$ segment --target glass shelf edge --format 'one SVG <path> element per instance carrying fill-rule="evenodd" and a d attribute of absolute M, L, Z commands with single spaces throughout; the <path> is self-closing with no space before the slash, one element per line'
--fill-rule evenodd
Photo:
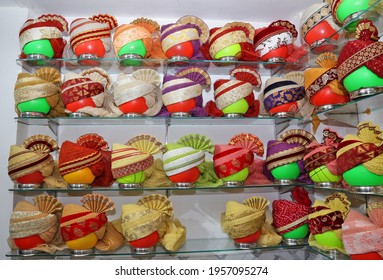
<path fill-rule="evenodd" d="M 237 187 L 220 186 L 202 187 L 185 188 L 169 187 L 153 187 L 125 189 L 121 189 L 117 186 L 105 187 L 95 187 L 87 189 L 80 189 L 58 188 L 42 188 L 28 189 L 10 188 L 7 190 L 14 192 L 40 192 L 44 191 L 51 192 L 64 192 L 62 193 L 71 192 L 122 192 L 145 191 L 189 191 L 218 190 L 222 191 L 233 190 L 249 189 L 266 188 L 275 188 L 290 187 L 301 186 L 311 188 L 313 188 L 313 185 L 302 183 L 297 182 L 297 183 L 288 184 L 284 185 L 280 184 L 272 184 L 252 185 L 248 185 Z"/>
<path fill-rule="evenodd" d="M 337 256 L 335 257 L 329 253 L 318 248 L 311 246 L 308 245 L 307 248 L 309 251 L 315 254 L 320 255 L 328 259 L 329 260 L 350 260 L 350 259 L 349 255 L 342 253 L 339 251 L 337 252 Z"/>
<path fill-rule="evenodd" d="M 210 60 L 203 59 L 199 60 L 176 61 L 169 59 L 130 59 L 131 63 L 137 65 L 120 65 L 121 60 L 116 57 L 106 58 L 94 59 L 99 65 L 97 66 L 108 70 L 111 74 L 144 68 L 153 68 L 163 72 L 167 73 L 169 69 L 184 67 L 192 65 L 205 68 L 209 68 L 209 74 L 225 74 L 230 75 L 228 70 L 240 65 L 245 65 L 253 67 L 258 71 L 260 75 L 273 75 L 277 73 L 282 69 L 286 67 L 302 68 L 305 66 L 295 62 L 281 62 L 249 61 L 232 61 Z M 75 72 L 80 70 L 89 68 L 91 66 L 84 66 L 80 64 L 78 59 L 74 58 L 62 58 L 37 60 L 17 58 L 16 63 L 29 72 L 33 72 L 35 69 L 43 67 L 54 67 L 58 69 L 63 73 L 70 71 Z"/>
<path fill-rule="evenodd" d="M 237 248 L 232 239 L 219 238 L 214 239 L 193 239 L 187 240 L 185 244 L 177 251 L 168 251 L 164 249 L 159 245 L 156 246 L 156 252 L 146 255 L 141 255 L 131 252 L 129 245 L 126 245 L 114 251 L 109 251 L 103 252 L 97 250 L 92 254 L 84 258 L 110 257 L 117 258 L 125 256 L 138 257 L 149 257 L 169 255 L 172 256 L 190 254 L 210 254 L 230 252 L 241 252 L 245 253 L 258 252 L 268 252 L 278 250 L 308 250 L 309 244 L 295 245 L 286 245 L 282 244 L 266 247 L 261 246 L 248 249 L 241 249 Z M 71 256 L 69 250 L 65 248 L 65 250 L 56 252 L 52 254 L 44 253 L 33 255 L 35 256 L 26 257 L 19 255 L 16 250 L 9 251 L 5 256 L 9 258 L 21 258 L 25 259 L 48 258 L 64 257 L 77 258 Z"/>
<path fill-rule="evenodd" d="M 94 187 L 87 189 L 54 188 L 41 188 L 29 189 L 9 188 L 8 191 L 15 192 L 46 192 L 63 193 L 104 192 L 108 192 L 115 193 L 119 192 L 123 193 L 136 192 L 151 192 L 160 191 L 185 192 L 214 191 L 234 191 L 232 192 L 248 189 L 254 189 L 252 190 L 261 189 L 263 190 L 268 189 L 273 189 L 292 188 L 296 186 L 299 186 L 317 191 L 338 192 L 342 192 L 351 195 L 365 195 L 379 197 L 383 197 L 383 193 L 367 193 L 369 194 L 361 193 L 351 192 L 346 188 L 338 188 L 316 187 L 312 184 L 297 182 L 296 183 L 286 184 L 273 184 L 247 185 L 238 187 L 218 186 L 199 186 L 191 188 L 163 187 L 148 187 L 125 189 L 120 189 L 118 186 L 114 185 L 110 187 Z"/>
<path fill-rule="evenodd" d="M 265 125 L 290 121 L 288 120 L 299 119 L 301 118 L 277 118 L 269 116 L 249 117 L 228 118 L 224 117 L 184 117 L 186 118 L 168 117 L 157 116 L 155 117 L 136 117 L 132 118 L 118 117 L 84 117 L 74 118 L 70 117 L 44 118 L 29 118 L 15 117 L 16 121 L 22 124 L 31 125 L 48 125 L 50 122 L 56 125 L 128 125 L 143 124 L 162 125 L 166 123 L 173 125 L 186 125 L 184 124 L 193 125 L 193 124 L 200 125 L 226 125 L 231 123 L 240 124 L 256 124 Z"/>
<path fill-rule="evenodd" d="M 182 118 L 161 116 L 149 117 L 137 117 L 133 118 L 123 117 L 81 117 L 77 118 L 71 117 L 61 117 L 51 118 L 47 117 L 39 118 L 32 118 L 15 117 L 15 120 L 19 123 L 27 125 L 48 125 L 50 122 L 56 125 L 137 125 L 145 124 L 158 125 L 163 125 L 166 123 L 173 125 L 194 125 L 227 125 L 228 123 L 243 124 L 265 125 L 272 124 L 277 124 L 290 121 L 304 121 L 308 118 L 298 117 L 279 118 L 265 115 L 261 115 L 257 117 L 239 117 L 235 118 L 219 117 L 186 117 Z M 315 112 L 309 117 L 318 116 L 322 116 L 329 117 L 333 115 L 343 115 L 341 114 L 357 115 L 364 112 L 359 112 L 358 105 L 366 107 L 373 111 L 383 108 L 383 103 L 381 98 L 383 92 L 372 95 L 358 98 L 350 101 L 344 104 L 340 104 L 331 109 L 319 112 Z"/>

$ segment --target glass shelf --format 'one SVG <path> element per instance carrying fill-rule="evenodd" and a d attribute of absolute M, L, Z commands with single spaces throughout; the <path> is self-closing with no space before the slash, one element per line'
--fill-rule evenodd
<path fill-rule="evenodd" d="M 317 255 L 320 255 L 327 259 L 332 259 L 332 256 L 316 249 L 312 248 L 306 244 L 300 245 L 284 245 L 282 244 L 274 246 L 264 247 L 261 246 L 249 249 L 240 249 L 235 246 L 233 240 L 225 238 L 221 238 L 219 239 L 195 239 L 187 240 L 185 244 L 176 252 L 170 252 L 164 249 L 159 245 L 156 246 L 156 251 L 150 254 L 145 255 L 133 253 L 128 245 L 124 246 L 117 250 L 108 252 L 104 252 L 96 250 L 93 254 L 83 257 L 77 257 L 71 256 L 70 251 L 67 249 L 53 253 L 55 254 L 42 253 L 27 257 L 19 255 L 18 250 L 13 250 L 7 253 L 5 257 L 16 259 L 31 259 L 54 258 L 72 258 L 79 259 L 83 258 L 87 259 L 108 258 L 117 259 L 125 257 L 142 258 L 149 259 L 158 256 L 171 256 L 175 257 L 187 254 L 211 254 L 229 252 L 252 252 L 259 253 L 278 250 L 307 250 Z"/>
<path fill-rule="evenodd" d="M 298 68 L 302 68 L 303 66 L 296 63 L 286 62 L 274 62 L 252 61 L 235 61 L 213 60 L 190 60 L 184 61 L 156 59 L 129 59 L 129 65 L 122 65 L 120 59 L 115 57 L 111 58 L 93 59 L 94 65 L 90 66 L 81 64 L 81 60 L 75 59 L 16 59 L 17 64 L 21 66 L 26 71 L 33 74 L 38 68 L 50 66 L 59 69 L 62 74 L 69 72 L 75 72 L 77 73 L 92 67 L 99 67 L 104 69 L 110 74 L 114 74 L 123 73 L 128 74 L 143 68 L 148 69 L 152 69 L 160 73 L 169 74 L 174 74 L 180 69 L 189 66 L 196 66 L 204 69 L 211 75 L 228 75 L 232 69 L 240 65 L 245 65 L 254 68 L 262 76 L 271 76 L 277 74 L 282 69 L 286 67 L 297 69 Z"/>
<path fill-rule="evenodd" d="M 285 189 L 290 189 L 296 186 L 300 186 L 308 189 L 312 189 L 317 191 L 334 192 L 342 192 L 353 196 L 360 195 L 366 195 L 370 196 L 383 197 L 383 192 L 371 193 L 362 193 L 350 191 L 350 189 L 341 187 L 317 187 L 312 184 L 308 184 L 299 182 L 288 184 L 268 183 L 270 184 L 247 185 L 237 187 L 227 186 L 197 186 L 190 188 L 182 188 L 173 186 L 163 187 L 145 187 L 124 189 L 119 187 L 116 183 L 109 187 L 93 187 L 85 189 L 57 188 L 48 188 L 50 187 L 25 189 L 19 188 L 9 188 L 8 191 L 15 192 L 37 193 L 40 192 L 67 193 L 81 193 L 79 194 L 96 192 L 112 193 L 110 194 L 117 193 L 121 195 L 133 193 L 135 195 L 139 192 L 144 192 L 167 191 L 174 192 L 178 194 L 189 194 L 193 193 L 197 194 L 206 191 L 234 192 L 235 193 L 242 192 L 247 189 L 251 189 L 256 192 L 259 190 L 263 192 L 270 190 L 274 191 L 275 190 L 286 192 Z"/>
<path fill-rule="evenodd" d="M 55 118 L 23 117 L 16 117 L 15 120 L 19 123 L 27 125 L 53 125 L 57 126 L 64 125 L 167 125 L 227 125 L 231 124 L 240 125 L 276 125 L 293 120 L 300 121 L 304 119 L 301 117 L 294 117 L 280 118 L 267 115 L 261 115 L 257 117 L 166 117 L 162 116 L 148 117 L 62 117 Z M 383 108 L 383 94 L 379 93 L 374 95 L 360 97 L 341 105 L 337 105 L 333 108 L 314 113 L 312 115 L 323 115 L 327 117 L 331 117 L 331 115 L 343 115 L 347 114 L 356 115 L 360 113 L 370 113 L 375 110 Z"/>
<path fill-rule="evenodd" d="M 158 116 L 154 117 L 64 117 L 52 118 L 20 117 L 16 117 L 15 120 L 21 124 L 30 125 L 68 125 L 166 125 L 164 124 L 173 125 L 226 125 L 230 124 L 241 125 L 272 125 L 286 122 L 293 118 L 277 118 L 269 116 L 249 117 L 250 118 L 244 117 L 165 117 Z"/>
<path fill-rule="evenodd" d="M 317 255 L 320 255 L 327 259 L 338 260 L 350 260 L 350 257 L 346 254 L 340 253 L 342 252 L 336 251 L 334 254 L 334 251 L 325 251 L 311 246 L 307 246 L 306 249 L 311 252 Z"/>
<path fill-rule="evenodd" d="M 377 110 L 383 108 L 383 92 L 381 92 L 374 95 L 366 96 L 357 98 L 352 100 L 345 104 L 337 106 L 336 108 L 332 109 L 322 112 L 320 113 L 324 113 L 328 115 L 343 114 L 352 114 L 365 113 L 364 111 L 368 109 L 368 110 L 372 111 Z"/>
<path fill-rule="evenodd" d="M 139 188 L 123 189 L 119 188 L 116 183 L 109 187 L 94 187 L 86 189 L 57 188 L 33 188 L 29 189 L 11 188 L 7 190 L 17 192 L 41 192 L 45 191 L 50 192 L 59 192 L 63 193 L 74 192 L 113 192 L 152 191 L 191 191 L 215 190 L 224 191 L 237 191 L 245 189 L 270 188 L 277 189 L 284 187 L 290 187 L 301 186 L 310 188 L 314 187 L 312 185 L 296 182 L 298 183 L 286 184 L 282 184 L 274 183 L 255 185 L 248 185 L 236 187 L 222 186 L 196 186 L 192 188 L 181 188 L 172 186 L 166 187 L 143 187 Z"/>
<path fill-rule="evenodd" d="M 369 193 L 359 192 L 355 192 L 347 188 L 340 188 L 342 187 L 336 188 L 327 188 L 311 186 L 313 189 L 318 190 L 328 191 L 335 192 L 342 192 L 346 194 L 349 194 L 350 196 L 363 195 L 379 197 L 383 197 L 383 192 L 378 192 L 374 193 L 370 192 Z M 383 188 L 378 186 L 379 190 Z M 308 186 L 303 186 L 306 187 Z"/>

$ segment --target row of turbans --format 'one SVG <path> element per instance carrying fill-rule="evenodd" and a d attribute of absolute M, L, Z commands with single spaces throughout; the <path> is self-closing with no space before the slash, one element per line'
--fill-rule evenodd
<path fill-rule="evenodd" d="M 119 218 L 113 221 L 108 220 L 107 214 L 116 211 L 115 203 L 109 198 L 101 194 L 92 193 L 81 197 L 81 204 L 72 203 L 64 205 L 56 198 L 50 195 L 40 195 L 33 198 L 33 203 L 24 200 L 17 203 L 11 216 L 9 230 L 10 236 L 8 240 L 11 249 L 34 250 L 51 253 L 65 249 L 78 250 L 91 250 L 95 248 L 101 251 L 114 251 L 127 244 L 136 248 L 151 247 L 159 243 L 167 250 L 172 251 L 178 250 L 186 241 L 186 229 L 178 219 L 174 218 L 174 211 L 171 201 L 163 195 L 153 194 L 142 197 L 135 203 L 126 203 L 121 206 L 121 214 Z M 143 241 L 143 237 L 148 239 Z"/>
<path fill-rule="evenodd" d="M 288 245 L 304 244 L 307 240 L 309 245 L 325 252 L 335 252 L 349 255 L 353 259 L 383 259 L 383 242 L 381 238 L 383 222 L 381 217 L 383 202 L 372 202 L 367 205 L 367 215 L 350 208 L 351 204 L 346 195 L 338 192 L 328 195 L 322 200 L 317 198 L 313 204 L 307 192 L 303 187 L 294 187 L 291 191 L 291 199 L 277 199 L 271 203 L 263 197 L 250 197 L 241 202 L 229 200 L 226 204 L 226 211 L 222 214 L 221 223 L 224 231 L 236 242 L 253 242 L 258 245 L 262 245 L 267 231 L 271 232 L 275 231 L 277 235 L 267 235 L 268 240 L 281 241 Z M 272 223 L 267 222 L 266 215 L 268 205 L 271 205 Z"/>
<path fill-rule="evenodd" d="M 33 19 L 28 19 L 20 28 L 19 35 L 21 58 L 32 54 L 33 44 L 44 39 L 47 50 L 44 56 L 50 58 L 70 58 L 80 56 L 87 43 L 94 43 L 94 48 L 99 48 L 98 56 L 120 57 L 129 49 L 138 49 L 134 53 L 143 58 L 170 58 L 182 49 L 183 55 L 190 59 L 220 59 L 230 55 L 234 56 L 241 60 L 266 60 L 273 57 L 279 51 L 278 56 L 291 61 L 297 60 L 306 52 L 299 51 L 295 41 L 298 36 L 298 31 L 294 24 L 286 20 L 276 20 L 266 26 L 256 28 L 249 22 L 236 21 L 227 23 L 220 27 L 209 28 L 203 19 L 193 15 L 184 16 L 172 23 L 165 24 L 161 26 L 154 20 L 142 17 L 134 20 L 127 24 L 119 24 L 114 16 L 102 13 L 87 18 L 83 17 L 75 19 L 69 24 L 63 16 L 58 14 L 45 14 Z M 347 17 L 357 12 L 366 10 L 372 4 L 365 0 L 352 6 L 347 1 L 337 0 L 325 0 L 309 6 L 302 13 L 299 29 L 303 41 L 309 46 L 329 38 L 336 41 L 340 35 L 334 36 L 341 28 Z M 64 36 L 69 34 L 68 43 Z M 350 32 L 350 27 L 345 29 Z"/>
<path fill-rule="evenodd" d="M 319 67 L 312 67 L 303 73 L 295 72 L 279 77 L 273 77 L 266 82 L 264 93 L 258 100 L 254 99 L 253 89 L 249 84 L 239 86 L 241 82 L 248 82 L 256 88 L 261 86 L 259 75 L 254 69 L 244 67 L 232 71 L 237 84 L 233 89 L 228 81 L 214 83 L 215 100 L 204 107 L 200 88 L 192 90 L 185 84 L 194 82 L 196 87 L 209 85 L 209 76 L 205 70 L 191 67 L 175 74 L 181 81 L 169 76 L 164 78 L 162 96 L 154 88 L 158 88 L 160 82 L 154 73 L 146 73 L 144 79 L 142 73 L 133 74 L 133 78 L 146 82 L 145 88 L 138 91 L 131 89 L 132 82 L 122 75 L 116 83 L 122 87 L 114 90 L 115 98 L 105 103 L 101 93 L 110 93 L 111 84 L 106 73 L 101 74 L 102 78 L 95 74 L 96 70 L 86 70 L 77 75 L 69 74 L 63 80 L 69 88 L 62 89 L 64 106 L 67 111 L 72 112 L 81 107 L 101 108 L 101 110 L 84 109 L 87 114 L 101 116 L 120 115 L 134 105 L 124 104 L 142 98 L 139 102 L 141 109 L 139 113 L 149 116 L 174 112 L 179 112 L 179 103 L 188 101 L 186 105 L 187 111 L 193 115 L 204 115 L 219 116 L 229 113 L 236 113 L 230 105 L 237 108 L 241 107 L 240 114 L 247 116 L 257 116 L 260 112 L 274 115 L 280 112 L 306 117 L 311 115 L 315 107 L 342 104 L 361 96 L 358 91 L 371 88 L 380 88 L 383 83 L 383 59 L 382 44 L 379 40 L 379 32 L 371 20 L 364 19 L 358 22 L 355 33 L 357 39 L 348 41 L 342 48 L 338 60 L 334 54 L 324 53 L 316 61 Z M 267 28 L 262 28 L 257 32 L 249 23 L 237 22 L 228 23 L 223 27 L 209 30 L 202 20 L 193 16 L 184 16 L 176 24 L 162 26 L 158 40 L 144 37 L 144 45 L 149 42 L 153 49 L 145 53 L 146 57 L 167 57 L 161 49 L 152 47 L 163 44 L 165 53 L 174 48 L 173 40 L 186 34 L 197 37 L 190 44 L 193 59 L 210 59 L 215 57 L 226 47 L 234 42 L 240 44 L 239 61 L 254 60 L 273 52 L 280 47 L 294 48 L 291 43 L 297 32 L 291 23 L 281 20 L 274 22 Z M 101 14 L 87 19 L 76 19 L 72 24 L 70 50 L 77 47 L 83 41 L 92 41 L 95 29 L 100 33 L 102 43 L 106 49 L 111 50 L 113 45 L 116 52 L 123 48 L 123 41 L 136 39 L 146 32 L 160 32 L 160 27 L 154 21 L 142 18 L 117 28 L 113 44 L 110 37 L 110 29 L 117 27 L 117 20 L 108 15 Z M 28 20 L 20 31 L 20 40 L 23 47 L 48 34 L 52 34 L 51 44 L 63 51 L 63 46 L 59 47 L 65 40 L 59 36 L 61 31 L 68 31 L 68 25 L 63 17 L 56 15 L 45 15 L 35 20 Z M 309 32 L 322 21 L 328 21 L 331 16 L 329 2 L 314 7 L 314 17 L 305 15 L 305 32 Z M 56 106 L 57 95 L 54 99 L 50 91 L 45 93 L 41 87 L 32 94 L 24 95 L 18 91 L 15 98 L 17 105 L 36 96 L 42 97 L 49 96 L 49 105 Z M 78 81 L 84 76 L 103 85 L 86 85 Z M 336 10 L 342 5 L 341 1 L 333 1 L 331 8 Z M 92 100 L 78 102 L 86 97 Z M 257 41 L 255 50 L 251 42 Z M 47 32 L 38 32 L 41 27 Z M 51 114 L 57 113 L 54 106 Z M 362 74 L 365 79 L 358 79 Z M 62 113 L 63 108 L 56 108 Z M 339 22 L 338 16 L 334 22 Z"/>
<path fill-rule="evenodd" d="M 194 116 L 223 115 L 223 109 L 242 99 L 246 105 L 244 114 L 248 116 L 257 116 L 259 112 L 259 103 L 254 96 L 254 85 L 258 87 L 262 84 L 260 77 L 256 71 L 249 67 L 239 67 L 231 71 L 232 79 L 220 79 L 214 84 L 215 100 L 204 106 L 202 93 L 204 89 L 209 89 L 211 82 L 210 75 L 202 68 L 190 66 L 181 69 L 174 75 L 165 75 L 162 82 L 160 74 L 151 69 L 141 69 L 129 74 L 119 74 L 115 83 L 106 71 L 98 67 L 85 70 L 79 73 L 69 73 L 65 74 L 62 81 L 58 70 L 51 67 L 44 67 L 37 70 L 33 74 L 25 73 L 20 73 L 15 84 L 14 94 L 16 110 L 19 116 L 22 112 L 38 112 L 50 117 L 64 116 L 73 113 L 80 113 L 91 116 L 115 117 L 130 113 L 146 116 L 166 116 L 176 112 L 185 112 Z M 44 99 L 48 107 L 37 106 L 33 102 Z M 39 108 L 44 108 L 40 112 Z"/>
<path fill-rule="evenodd" d="M 21 59 L 33 53 L 31 49 L 34 43 L 43 40 L 48 42 L 48 51 L 43 54 L 46 58 L 76 58 L 86 51 L 86 44 L 92 44 L 100 50 L 96 53 L 98 58 L 109 57 L 120 57 L 129 50 L 141 58 L 167 59 L 179 55 L 192 59 L 220 59 L 230 52 L 228 48 L 234 46 L 230 55 L 240 60 L 256 61 L 267 58 L 267 54 L 279 47 L 287 48 L 286 57 L 291 55 L 297 48 L 293 42 L 298 37 L 298 32 L 292 23 L 286 20 L 277 20 L 262 28 L 255 29 L 251 23 L 236 21 L 228 23 L 221 27 L 210 28 L 200 17 L 190 15 L 182 17 L 174 23 L 165 24 L 161 26 L 154 20 L 146 18 L 138 18 L 127 24 L 118 24 L 116 17 L 106 14 L 99 14 L 86 18 L 77 18 L 69 25 L 67 21 L 63 16 L 56 14 L 44 14 L 35 19 L 28 19 L 20 29 L 19 36 Z M 69 33 L 69 45 L 65 36 Z"/>
<path fill-rule="evenodd" d="M 190 66 L 180 69 L 175 75 L 164 75 L 162 82 L 160 74 L 151 69 L 141 69 L 129 74 L 120 73 L 114 83 L 106 71 L 98 67 L 85 70 L 79 73 L 69 73 L 65 74 L 62 81 L 58 70 L 51 67 L 44 67 L 37 70 L 33 74 L 25 73 L 20 73 L 15 84 L 14 94 L 16 111 L 19 115 L 24 112 L 38 112 L 50 117 L 64 116 L 73 113 L 79 113 L 91 116 L 115 117 L 130 113 L 146 116 L 168 116 L 173 113 L 182 112 L 195 116 L 222 116 L 225 108 L 237 102 L 242 101 L 246 104 L 243 113 L 247 116 L 257 116 L 259 112 L 259 101 L 255 99 L 253 89 L 261 86 L 261 78 L 253 68 L 244 66 L 233 69 L 230 74 L 232 78 L 220 79 L 214 83 L 215 98 L 204 105 L 203 94 L 204 89 L 209 89 L 211 82 L 210 75 L 202 68 Z M 46 99 L 47 107 L 37 107 L 33 101 Z M 39 108 L 44 108 L 40 112 Z"/>
<path fill-rule="evenodd" d="M 56 117 L 61 117 L 77 113 L 88 116 L 107 117 L 115 117 L 132 114 L 143 116 L 167 116 L 177 113 L 184 113 L 191 116 L 204 117 L 219 117 L 232 114 L 238 114 L 245 117 L 256 117 L 260 115 L 276 115 L 282 111 L 296 116 L 307 117 L 313 113 L 316 107 L 332 104 L 338 105 L 347 103 L 350 99 L 347 91 L 339 83 L 335 67 L 336 63 L 335 55 L 327 53 L 317 59 L 321 67 L 308 69 L 304 71 L 294 71 L 279 77 L 272 77 L 267 79 L 262 92 L 256 96 L 255 92 L 260 90 L 262 86 L 262 81 L 260 76 L 254 68 L 249 66 L 237 66 L 228 73 L 228 77 L 221 77 L 213 83 L 213 100 L 206 100 L 205 95 L 210 92 L 211 80 L 209 73 L 202 68 L 195 66 L 182 67 L 174 74 L 165 74 L 162 80 L 159 73 L 152 69 L 139 69 L 130 74 L 120 73 L 114 82 L 106 71 L 98 67 L 90 68 L 77 73 L 70 72 L 63 75 L 63 79 L 58 70 L 52 67 L 43 67 L 32 73 L 20 73 L 17 78 L 14 89 L 15 110 L 19 116 L 26 112 L 40 113 L 41 116 Z"/>
<path fill-rule="evenodd" d="M 103 195 L 94 193 L 85 195 L 81 200 L 82 205 L 73 203 L 62 205 L 58 199 L 49 195 L 34 196 L 33 203 L 24 200 L 17 203 L 11 215 L 9 229 L 9 244 L 12 249 L 27 250 L 34 250 L 51 253 L 65 249 L 84 250 L 115 251 L 126 245 L 136 248 L 152 248 L 159 244 L 167 251 L 177 251 L 187 242 L 186 229 L 178 219 L 174 218 L 174 210 L 170 199 L 160 194 L 152 194 L 141 197 L 136 203 L 122 204 L 120 217 L 112 221 L 108 220 L 107 213 L 115 210 L 114 202 Z M 345 194 L 337 192 L 326 196 L 324 200 L 317 199 L 313 204 L 307 192 L 303 187 L 294 187 L 291 191 L 291 199 L 278 199 L 270 203 L 265 197 L 253 196 L 240 202 L 232 200 L 227 201 L 220 218 L 221 228 L 236 244 L 246 244 L 252 246 L 247 248 L 274 246 L 283 242 L 289 244 L 286 240 L 302 240 L 312 246 L 325 251 L 336 251 L 350 255 L 352 259 L 383 259 L 383 245 L 381 237 L 383 229 L 382 213 L 383 209 L 383 202 L 372 202 L 367 205 L 367 215 L 355 210 L 350 209 L 350 202 Z M 272 221 L 266 219 L 267 213 L 271 210 Z"/>
<path fill-rule="evenodd" d="M 39 172 L 41 181 L 44 187 L 65 188 L 68 184 L 85 183 L 95 187 L 110 187 L 117 179 L 117 183 L 139 183 L 146 187 L 166 187 L 178 183 L 187 182 L 202 186 L 221 186 L 229 182 L 239 181 L 243 185 L 269 184 L 275 181 L 285 181 L 308 183 L 329 183 L 341 186 L 383 186 L 383 167 L 382 132 L 378 125 L 368 122 L 361 122 L 355 135 L 349 134 L 342 138 L 334 131 L 327 128 L 323 130 L 323 142 L 318 142 L 310 132 L 302 129 L 290 129 L 281 134 L 277 139 L 267 141 L 267 148 L 258 137 L 250 133 L 240 133 L 232 137 L 227 144 L 214 144 L 208 136 L 197 134 L 188 134 L 171 143 L 163 144 L 153 136 L 145 134 L 135 136 L 124 143 L 115 143 L 110 147 L 103 137 L 95 133 L 84 134 L 74 141 L 65 140 L 59 148 L 55 140 L 46 135 L 31 135 L 21 145 L 11 145 L 8 162 L 8 174 L 15 183 L 28 183 L 28 175 Z M 58 150 L 58 160 L 54 160 L 51 154 Z M 76 177 L 80 177 L 88 182 L 78 182 Z"/>

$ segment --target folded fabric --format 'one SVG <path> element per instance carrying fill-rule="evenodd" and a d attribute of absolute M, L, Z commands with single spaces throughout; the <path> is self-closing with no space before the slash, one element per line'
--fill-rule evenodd
<path fill-rule="evenodd" d="M 321 67 L 315 67 L 309 68 L 304 71 L 305 85 L 305 90 L 307 95 L 312 103 L 312 98 L 319 92 L 323 89 L 328 86 L 334 94 L 345 97 L 345 102 L 349 101 L 348 93 L 344 87 L 340 83 L 338 79 L 337 67 L 337 60 L 335 54 L 330 53 L 326 52 L 319 55 L 316 60 L 316 64 Z"/>
<path fill-rule="evenodd" d="M 288 49 L 288 55 L 292 54 L 294 48 L 293 47 L 294 40 L 298 35 L 295 25 L 288 21 L 282 20 L 278 20 L 273 22 L 267 27 L 257 29 L 254 38 L 254 48 L 257 54 L 262 57 L 268 54 L 269 52 L 281 47 L 285 45 Z"/>
<path fill-rule="evenodd" d="M 155 71 L 151 69 L 140 69 L 135 71 L 130 75 L 120 73 L 117 77 L 114 87 L 112 98 L 107 99 L 107 106 L 109 110 L 121 116 L 124 113 L 118 108 L 124 104 L 140 98 L 144 98 L 147 109 L 142 114 L 146 116 L 154 116 L 158 114 L 163 106 L 160 85 L 160 75 Z"/>
<path fill-rule="evenodd" d="M 162 49 L 165 54 L 171 49 L 180 44 L 188 42 L 192 44 L 193 51 L 190 58 L 195 59 L 201 58 L 200 52 L 200 48 L 201 44 L 206 42 L 209 35 L 208 32 L 208 28 L 205 22 L 201 19 L 195 16 L 185 16 L 177 21 L 176 23 L 166 24 L 161 27 L 161 43 Z M 171 57 L 167 55 L 169 58 Z"/>
<path fill-rule="evenodd" d="M 159 24 L 155 21 L 147 18 L 138 18 L 129 24 L 125 24 L 119 25 L 116 29 L 114 33 L 113 40 L 113 47 L 116 55 L 120 57 L 120 52 L 123 47 L 127 44 L 140 40 L 145 48 L 145 53 L 144 58 L 148 58 L 152 56 L 155 46 L 153 40 L 152 33 L 158 32 L 160 28 Z"/>
<path fill-rule="evenodd" d="M 278 140 L 270 140 L 267 145 L 267 151 L 265 165 L 266 168 L 269 172 L 275 168 L 282 166 L 289 163 L 297 162 L 301 170 L 301 174 L 306 173 L 303 164 L 303 160 L 306 148 L 311 142 L 315 141 L 315 137 L 310 132 L 300 129 L 292 129 L 285 132 L 278 137 Z"/>
<path fill-rule="evenodd" d="M 127 144 L 119 144 L 117 143 L 113 144 L 112 149 L 111 162 L 112 160 L 112 173 L 114 178 L 119 178 L 133 174 L 138 172 L 143 171 L 149 168 L 153 165 L 154 161 L 153 155 L 166 151 L 161 142 L 151 135 L 144 134 L 133 137 L 125 143 Z"/>
<path fill-rule="evenodd" d="M 58 160 L 59 170 L 62 176 L 82 169 L 88 167 L 90 168 L 94 176 L 98 176 L 102 175 L 103 170 L 104 166 L 102 162 L 102 156 L 101 151 L 85 147 L 82 145 L 67 140 L 62 143 Z"/>
<path fill-rule="evenodd" d="M 207 137 L 203 135 L 197 134 L 187 134 L 182 137 L 175 143 L 169 143 L 165 145 L 166 151 L 163 155 L 163 166 L 166 176 L 172 176 L 178 174 L 191 169 L 198 166 L 204 162 L 206 152 L 212 152 L 214 148 L 212 141 Z"/>
<path fill-rule="evenodd" d="M 383 233 L 383 227 L 382 216 L 383 206 L 381 202 L 373 202 L 368 205 L 367 211 L 368 217 L 352 209 L 342 225 L 342 240 L 347 254 L 363 254 L 373 252 L 378 252 L 383 258 L 383 241 L 381 237 Z"/>
<path fill-rule="evenodd" d="M 173 111 L 176 109 L 170 109 L 170 107 L 182 102 L 193 101 L 195 104 L 194 108 L 189 108 L 191 105 L 185 106 L 188 108 L 181 112 L 189 113 L 194 116 L 208 116 L 203 107 L 203 98 L 202 94 L 204 89 L 209 89 L 211 82 L 210 75 L 203 69 L 199 67 L 191 66 L 180 69 L 175 75 L 164 75 L 162 89 L 162 101 L 164 106 L 163 111 Z M 164 116 L 165 112 L 160 113 Z"/>
<path fill-rule="evenodd" d="M 98 67 L 94 67 L 83 71 L 78 74 L 71 72 L 64 75 L 64 81 L 61 88 L 62 92 L 61 97 L 67 113 L 73 113 L 67 106 L 73 103 L 77 103 L 88 99 L 92 100 L 90 104 L 84 107 L 79 107 L 75 112 L 87 114 L 93 116 L 101 116 L 107 114 L 107 113 L 104 107 L 104 101 L 109 94 L 112 86 L 112 80 L 109 74 L 105 70 Z"/>
<path fill-rule="evenodd" d="M 311 5 L 304 10 L 300 22 L 300 26 L 303 39 L 307 42 L 311 43 L 309 39 L 306 37 L 312 29 L 319 28 L 314 32 L 319 32 L 322 28 L 324 29 L 323 25 L 330 29 L 330 27 L 335 31 L 339 28 L 334 21 L 332 14 L 331 5 L 330 1 L 325 1 L 322 3 L 316 3 Z M 322 39 L 328 39 L 326 38 L 320 38 L 326 35 L 318 35 L 318 41 Z"/>

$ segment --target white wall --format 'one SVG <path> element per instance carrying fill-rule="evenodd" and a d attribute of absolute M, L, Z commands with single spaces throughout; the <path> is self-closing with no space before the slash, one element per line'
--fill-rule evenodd
<path fill-rule="evenodd" d="M 0 203 L 1 207 L 0 224 L 0 259 L 5 259 L 5 254 L 10 250 L 7 243 L 9 219 L 12 211 L 13 197 L 12 193 L 7 190 L 13 185 L 7 173 L 8 154 L 10 145 L 14 144 L 16 140 L 16 123 L 14 119 L 16 115 L 14 109 L 13 88 L 17 77 L 17 73 L 21 71 L 20 67 L 16 64 L 16 59 L 19 53 L 18 34 L 20 26 L 23 24 L 27 17 L 27 9 L 13 8 L 0 8 L 0 39 L 1 37 L 0 58 L 1 63 L 0 70 L 0 92 L 1 96 L 0 103 L 0 141 L 1 145 L 0 152 Z"/>

